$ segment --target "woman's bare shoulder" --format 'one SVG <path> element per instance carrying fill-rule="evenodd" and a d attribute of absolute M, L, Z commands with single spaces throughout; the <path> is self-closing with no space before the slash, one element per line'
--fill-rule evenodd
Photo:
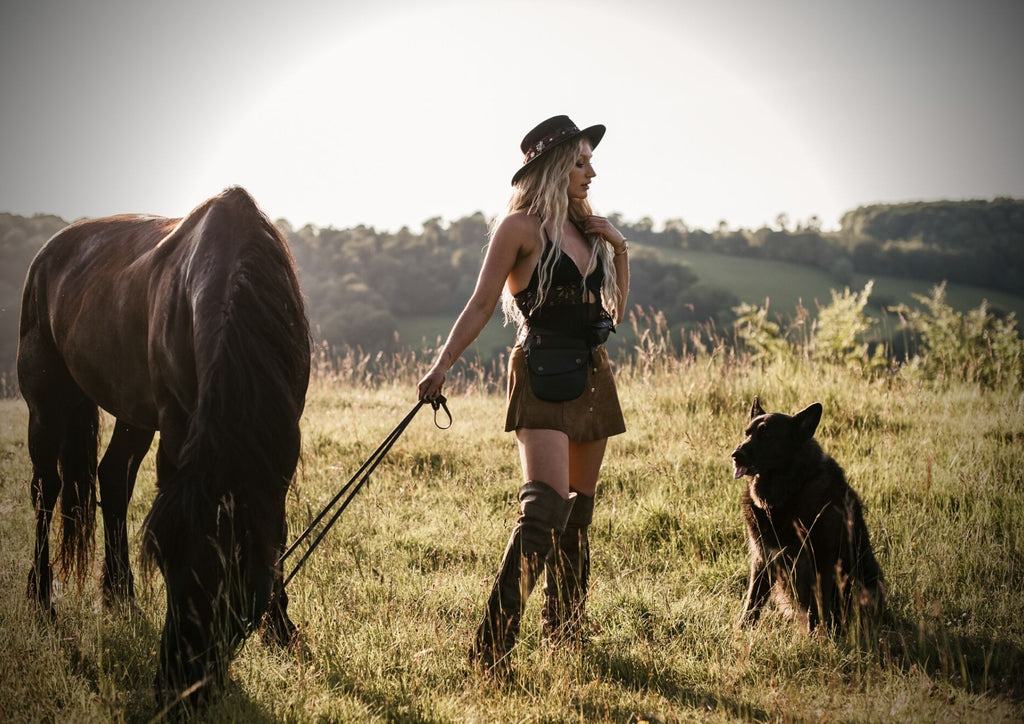
<path fill-rule="evenodd" d="M 528 213 L 524 211 L 516 211 L 510 213 L 501 219 L 495 231 L 494 240 L 501 239 L 522 245 L 539 241 L 541 237 L 541 220 L 537 215 Z"/>

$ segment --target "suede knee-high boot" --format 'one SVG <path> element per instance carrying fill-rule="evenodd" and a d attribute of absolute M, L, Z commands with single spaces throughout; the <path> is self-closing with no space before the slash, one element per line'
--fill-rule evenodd
<path fill-rule="evenodd" d="M 590 567 L 590 552 L 588 530 L 593 518 L 594 497 L 578 493 L 557 547 L 550 552 L 545 562 L 544 600 L 541 614 L 543 635 L 549 641 L 555 644 L 579 638 L 582 633 Z"/>
<path fill-rule="evenodd" d="M 551 486 L 539 481 L 528 481 L 519 491 L 521 514 L 507 544 L 487 605 L 483 619 L 477 630 L 469 656 L 487 671 L 507 666 L 506 656 L 513 646 L 519 630 L 522 609 L 533 588 L 546 557 L 564 530 L 575 496 L 565 500 Z"/>

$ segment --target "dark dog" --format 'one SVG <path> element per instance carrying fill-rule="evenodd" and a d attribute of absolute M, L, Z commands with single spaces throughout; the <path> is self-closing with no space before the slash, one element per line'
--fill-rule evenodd
<path fill-rule="evenodd" d="M 779 413 L 766 414 L 755 396 L 743 442 L 732 452 L 736 478 L 749 476 L 742 503 L 751 561 L 748 591 L 741 623 L 756 621 L 771 592 L 780 608 L 805 620 L 810 632 L 823 620 L 832 632 L 841 628 L 857 607 L 857 614 L 876 615 L 881 609 L 884 587 L 882 571 L 872 551 L 859 497 L 847 483 L 842 468 L 824 452 L 813 437 L 822 415 L 822 404 L 815 403 L 793 416 Z"/>

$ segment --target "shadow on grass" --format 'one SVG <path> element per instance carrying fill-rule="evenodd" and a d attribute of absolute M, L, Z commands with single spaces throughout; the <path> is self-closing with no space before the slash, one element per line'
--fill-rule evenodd
<path fill-rule="evenodd" d="M 950 630 L 949 626 L 937 620 L 920 619 L 915 621 L 889 614 L 880 632 L 877 644 L 882 665 L 906 672 L 916 669 L 975 695 L 989 693 L 1007 698 L 1019 704 L 1024 702 L 1024 651 L 1019 644 L 1004 636 L 984 636 L 960 634 Z"/>
<path fill-rule="evenodd" d="M 280 721 L 279 717 L 273 715 L 263 706 L 252 700 L 237 683 L 229 679 L 221 691 L 214 694 L 212 699 L 189 721 L 216 723 L 229 721 L 236 722 L 245 722 L 249 724 L 272 724 Z"/>
<path fill-rule="evenodd" d="M 641 660 L 611 649 L 597 648 L 588 651 L 587 657 L 600 674 L 610 680 L 618 682 L 631 690 L 653 692 L 677 704 L 705 714 L 716 712 L 747 721 L 769 721 L 775 719 L 770 713 L 762 708 L 708 691 L 698 691 L 684 684 L 678 674 L 670 668 L 660 667 L 650 662 Z M 613 721 L 635 721 L 639 712 L 609 712 L 602 710 L 589 711 L 584 701 L 583 712 L 596 718 L 610 715 Z M 651 721 L 658 721 L 657 714 L 646 713 L 645 718 Z"/>
<path fill-rule="evenodd" d="M 104 613 L 104 627 L 100 634 L 98 647 L 91 650 L 81 648 L 81 631 L 75 630 L 73 624 L 58 622 L 52 630 L 58 638 L 71 672 L 82 679 L 103 703 L 112 720 L 131 722 L 193 721 L 198 722 L 244 721 L 261 724 L 278 721 L 265 708 L 252 700 L 240 685 L 229 677 L 222 687 L 212 689 L 209 696 L 197 709 L 178 707 L 165 708 L 157 702 L 155 684 L 158 662 L 157 652 L 163 626 L 154 624 L 142 611 L 129 603 L 124 606 Z"/>

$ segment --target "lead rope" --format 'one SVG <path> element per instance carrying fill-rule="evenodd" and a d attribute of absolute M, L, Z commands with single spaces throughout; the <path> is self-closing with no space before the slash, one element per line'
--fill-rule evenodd
<path fill-rule="evenodd" d="M 348 491 L 348 496 L 310 545 L 285 579 L 283 585 L 287 585 L 321 541 L 387 453 L 408 426 L 419 410 L 427 401 L 420 400 L 416 405 L 386 438 L 302 533 L 281 556 L 278 560 L 278 564 L 282 564 L 311 533 L 321 521 Z M 453 421 L 444 396 L 440 395 L 429 403 L 434 411 L 434 425 L 440 429 L 448 429 Z M 448 419 L 447 425 L 442 426 L 438 421 L 438 412 L 442 407 Z"/>

